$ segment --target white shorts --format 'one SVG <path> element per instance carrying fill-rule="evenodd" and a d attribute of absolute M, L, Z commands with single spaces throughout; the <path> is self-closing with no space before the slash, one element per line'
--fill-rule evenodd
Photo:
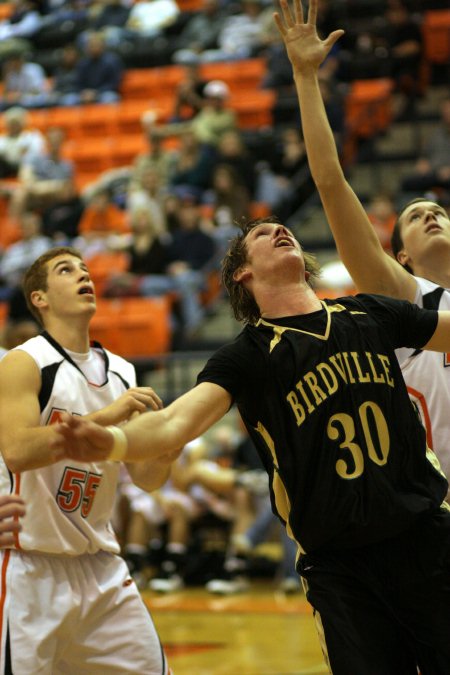
<path fill-rule="evenodd" d="M 76 557 L 48 556 L 7 550 L 1 552 L 0 639 L 0 674 L 33 675 L 128 675 L 169 675 L 170 673 L 155 627 L 124 562 L 119 556 L 104 552 Z"/>

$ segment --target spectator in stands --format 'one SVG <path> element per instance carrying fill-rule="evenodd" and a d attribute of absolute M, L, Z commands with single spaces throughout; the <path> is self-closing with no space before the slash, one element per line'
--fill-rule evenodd
<path fill-rule="evenodd" d="M 220 163 L 216 165 L 212 175 L 211 188 L 204 197 L 204 202 L 211 205 L 213 209 L 212 219 L 214 224 L 211 233 L 221 247 L 221 251 L 225 252 L 229 241 L 239 230 L 238 224 L 244 219 L 249 219 L 250 210 L 250 197 L 238 174 L 232 166 Z"/>
<path fill-rule="evenodd" d="M 42 18 L 38 10 L 39 2 L 32 0 L 11 0 L 12 12 L 8 18 L 0 22 L 0 41 L 6 40 L 10 38 L 31 38 L 39 29 L 42 22 Z"/>
<path fill-rule="evenodd" d="M 172 58 L 175 63 L 180 63 L 188 65 L 194 61 L 198 64 L 202 53 L 206 50 L 214 49 L 218 47 L 218 37 L 223 25 L 225 15 L 218 0 L 203 0 L 202 8 L 189 19 L 174 42 L 175 51 Z"/>
<path fill-rule="evenodd" d="M 172 122 L 179 122 L 186 121 L 193 118 L 199 113 L 203 106 L 205 101 L 204 90 L 207 82 L 201 78 L 197 57 L 192 57 L 191 62 L 185 62 L 185 74 L 184 78 L 177 87 L 175 95 L 175 101 Z"/>
<path fill-rule="evenodd" d="M 78 89 L 78 74 L 77 67 L 80 57 L 79 52 L 75 44 L 69 43 L 62 48 L 58 62 L 53 74 L 52 83 L 52 90 L 50 96 L 51 104 L 58 105 L 66 105 L 66 100 L 68 105 L 72 105 L 71 102 Z"/>
<path fill-rule="evenodd" d="M 367 215 L 373 226 L 383 247 L 387 251 L 391 251 L 391 239 L 393 230 L 398 216 L 394 201 L 391 195 L 385 192 L 378 192 L 371 197 L 367 205 L 366 210 Z"/>
<path fill-rule="evenodd" d="M 89 29 L 103 33 L 105 40 L 105 44 L 109 47 L 116 47 L 119 43 L 130 14 L 130 3 L 126 4 L 120 0 L 99 0 L 97 10 L 94 15 L 89 18 L 88 23 Z"/>
<path fill-rule="evenodd" d="M 416 99 L 422 92 L 422 84 L 420 73 L 423 49 L 422 33 L 419 21 L 410 11 L 404 0 L 388 0 L 385 16 L 385 24 L 382 32 L 381 43 L 387 48 L 390 67 L 390 76 L 394 79 L 398 91 L 402 97 L 401 107 L 397 114 L 399 119 L 408 119 L 415 111 Z"/>
<path fill-rule="evenodd" d="M 141 293 L 148 296 L 171 292 L 175 292 L 179 296 L 180 324 L 176 326 L 175 342 L 177 346 L 193 338 L 204 317 L 204 309 L 201 302 L 201 291 L 205 289 L 208 274 L 214 262 L 216 251 L 215 243 L 212 237 L 202 230 L 202 223 L 197 194 L 191 190 L 184 188 L 178 195 L 177 227 L 173 229 L 168 247 L 168 264 L 165 271 L 165 277 L 156 279 L 151 276 L 143 278 L 140 288 Z"/>
<path fill-rule="evenodd" d="M 37 257 L 38 257 L 52 246 L 52 241 L 41 233 L 41 217 L 35 212 L 27 212 L 22 215 L 19 222 L 21 233 L 21 239 L 7 248 L 0 261 L 0 276 L 4 284 L 8 286 L 10 290 L 20 285 L 23 274 Z"/>
<path fill-rule="evenodd" d="M 117 102 L 120 98 L 120 87 L 123 74 L 123 62 L 117 54 L 105 48 L 104 38 L 100 32 L 92 32 L 86 39 L 86 49 L 87 55 L 78 62 L 76 68 L 76 92 L 65 94 L 62 102 L 66 105 L 74 105 L 90 103 L 108 103 Z"/>
<path fill-rule="evenodd" d="M 113 203 L 110 198 L 110 191 L 105 188 L 97 190 L 90 198 L 85 207 L 78 226 L 79 235 L 74 242 L 74 246 L 83 252 L 83 256 L 87 258 L 109 249 L 118 238 L 120 242 L 121 236 L 129 232 L 129 228 L 126 220 L 126 214 Z"/>
<path fill-rule="evenodd" d="M 266 17 L 262 0 L 241 0 L 241 11 L 224 19 L 223 24 L 217 39 L 218 49 L 206 49 L 199 55 L 202 62 L 209 62 L 244 59 L 256 55 L 265 42 L 266 30 Z"/>
<path fill-rule="evenodd" d="M 58 199 L 51 205 L 45 209 L 42 214 L 42 229 L 44 234 L 53 239 L 54 244 L 61 245 L 70 245 L 71 241 L 79 234 L 78 227 L 85 207 L 85 203 L 81 197 L 73 180 L 66 180 L 60 190 Z"/>
<path fill-rule="evenodd" d="M 123 273 L 115 273 L 109 278 L 105 295 L 112 297 L 128 295 L 141 295 L 141 285 L 144 278 L 150 276 L 164 277 L 169 260 L 167 240 L 162 236 L 160 225 L 148 208 L 142 206 L 134 208 L 129 215 L 131 234 L 129 241 L 123 249 L 128 258 L 127 270 Z M 154 287 L 156 295 L 156 282 Z"/>
<path fill-rule="evenodd" d="M 63 129 L 53 127 L 47 130 L 46 137 L 47 152 L 42 155 L 33 158 L 23 163 L 18 176 L 20 182 L 11 199 L 11 215 L 18 217 L 26 210 L 37 210 L 41 211 L 60 200 L 67 181 L 72 181 L 74 177 L 74 167 L 72 163 L 62 157 L 61 152 L 65 137 Z"/>
<path fill-rule="evenodd" d="M 169 188 L 184 186 L 189 188 L 191 192 L 196 194 L 199 199 L 205 190 L 210 186 L 211 180 L 211 173 L 215 164 L 215 155 L 210 145 L 200 142 L 193 130 L 189 128 L 180 135 L 180 145 L 169 182 Z"/>
<path fill-rule="evenodd" d="M 206 144 L 216 147 L 224 134 L 228 131 L 236 128 L 236 114 L 228 105 L 230 92 L 227 84 L 220 80 L 211 80 L 204 88 L 205 103 L 199 114 L 195 116 L 191 123 L 191 128 L 199 141 Z"/>
<path fill-rule="evenodd" d="M 180 10 L 174 0 L 137 0 L 132 6 L 126 25 L 126 29 L 136 36 L 150 37 L 154 37 L 161 34 L 166 28 L 174 23 L 180 14 Z"/>
<path fill-rule="evenodd" d="M 225 164 L 233 168 L 238 175 L 240 180 L 247 190 L 251 198 L 255 196 L 256 182 L 256 170 L 255 172 L 256 159 L 253 153 L 245 143 L 242 135 L 239 130 L 235 128 L 223 133 L 217 145 L 217 163 L 221 164 Z"/>
<path fill-rule="evenodd" d="M 0 178 L 11 177 L 17 176 L 20 168 L 24 163 L 32 160 L 33 158 L 42 156 L 45 152 L 45 141 L 44 137 L 38 130 L 32 129 L 27 129 L 28 115 L 25 109 L 18 107 L 14 107 L 7 110 L 3 115 L 6 129 L 4 134 L 0 135 Z"/>
<path fill-rule="evenodd" d="M 161 185 L 167 185 L 173 172 L 177 156 L 177 151 L 166 151 L 163 146 L 163 141 L 164 135 L 160 131 L 160 127 L 156 125 L 157 117 L 153 111 L 147 111 L 142 117 L 142 127 L 148 146 L 148 151 L 137 156 L 134 162 L 130 179 L 130 189 L 140 184 L 143 172 L 150 168 L 154 169 L 158 174 Z"/>
<path fill-rule="evenodd" d="M 440 121 L 434 128 L 424 148 L 422 155 L 417 161 L 413 172 L 404 178 L 401 184 L 402 191 L 420 193 L 435 189 L 447 191 L 450 197 L 450 96 L 446 96 L 440 104 Z"/>
<path fill-rule="evenodd" d="M 3 62 L 2 70 L 3 88 L 3 93 L 1 99 L 1 109 L 5 110 L 10 107 L 18 105 L 22 107 L 29 108 L 42 107 L 48 105 L 50 101 L 50 89 L 44 69 L 39 64 L 27 61 L 22 50 L 10 52 Z"/>
<path fill-rule="evenodd" d="M 152 220 L 159 233 L 162 234 L 166 229 L 163 202 L 166 191 L 164 185 L 161 185 L 161 181 L 157 169 L 149 166 L 141 172 L 139 180 L 131 183 L 128 191 L 126 207 L 129 214 L 133 214 L 137 209 L 142 210 L 146 210 L 151 214 Z"/>

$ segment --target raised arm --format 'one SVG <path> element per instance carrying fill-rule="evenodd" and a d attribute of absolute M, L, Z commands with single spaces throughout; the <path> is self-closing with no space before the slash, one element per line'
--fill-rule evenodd
<path fill-rule="evenodd" d="M 220 386 L 210 383 L 202 383 L 177 399 L 164 410 L 146 412 L 120 428 L 125 432 L 127 446 L 122 457 L 127 464 L 155 459 L 159 462 L 174 459 L 177 453 L 185 444 L 201 435 L 226 414 L 232 402 L 230 394 Z M 57 444 L 58 450 L 63 450 L 66 456 L 81 461 L 107 460 L 113 448 L 114 437 L 110 430 L 85 419 L 65 415 L 63 423 L 56 426 L 60 436 Z"/>
<path fill-rule="evenodd" d="M 304 21 L 301 0 L 293 0 L 290 7 L 287 0 L 280 0 L 281 14 L 275 13 L 274 18 L 282 37 L 292 68 L 299 101 L 303 132 L 311 173 L 317 188 L 342 261 L 346 266 L 360 291 L 381 293 L 410 300 L 414 299 L 416 288 L 415 279 L 384 251 L 361 203 L 344 176 L 333 135 L 327 117 L 318 82 L 318 70 L 334 44 L 343 35 L 343 30 L 336 30 L 323 40 L 318 37 L 316 29 L 317 0 L 311 0 L 307 20 Z"/>

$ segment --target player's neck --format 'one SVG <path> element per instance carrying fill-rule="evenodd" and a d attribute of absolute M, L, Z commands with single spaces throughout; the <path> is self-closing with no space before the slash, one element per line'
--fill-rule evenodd
<path fill-rule="evenodd" d="M 416 264 L 414 267 L 414 276 L 421 277 L 433 282 L 444 288 L 450 289 L 450 265 L 445 266 L 436 264 L 437 265 L 432 267 L 429 265 L 422 265 Z"/>
<path fill-rule="evenodd" d="M 65 322 L 54 320 L 49 322 L 45 328 L 50 335 L 65 349 L 77 353 L 88 353 L 90 342 L 89 339 L 89 324 L 84 321 L 74 322 Z"/>
<path fill-rule="evenodd" d="M 265 293 L 262 289 L 257 298 L 257 302 L 260 309 L 262 318 L 277 318 L 311 313 L 320 310 L 322 306 L 319 299 L 312 289 L 305 282 L 300 285 L 297 283 L 290 286 L 269 289 Z"/>

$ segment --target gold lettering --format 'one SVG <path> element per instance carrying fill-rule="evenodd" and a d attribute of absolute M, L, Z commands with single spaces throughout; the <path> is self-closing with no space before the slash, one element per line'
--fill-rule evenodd
<path fill-rule="evenodd" d="M 345 383 L 348 384 L 348 379 L 345 370 L 343 362 L 341 353 L 338 353 L 329 357 L 329 360 L 332 364 Z"/>
<path fill-rule="evenodd" d="M 304 377 L 305 381 L 308 385 L 315 400 L 317 406 L 327 398 L 325 393 L 320 387 L 316 376 L 312 371 L 306 373 Z"/>
<path fill-rule="evenodd" d="M 301 405 L 295 392 L 291 391 L 287 396 L 287 400 L 291 406 L 295 416 L 298 427 L 304 422 L 306 415 L 304 407 Z"/>
<path fill-rule="evenodd" d="M 318 372 L 319 372 L 326 387 L 329 395 L 330 395 L 336 392 L 338 387 L 338 382 L 335 374 L 331 368 L 327 363 L 320 363 L 317 367 Z"/>
<path fill-rule="evenodd" d="M 360 383 L 366 383 L 371 381 L 370 374 L 367 372 L 363 374 L 359 360 L 360 357 L 358 353 L 353 351 L 351 354 L 353 360 L 355 364 L 356 370 L 358 375 L 358 379 Z"/>
<path fill-rule="evenodd" d="M 383 383 L 386 381 L 384 375 L 376 372 L 375 366 L 373 362 L 373 356 L 370 352 L 366 352 L 366 354 L 369 364 L 370 368 L 372 372 L 373 378 L 374 383 Z"/>
<path fill-rule="evenodd" d="M 307 406 L 307 409 L 308 413 L 312 413 L 315 409 L 314 405 L 311 402 L 307 395 L 303 385 L 301 381 L 299 381 L 296 385 L 296 387 L 301 394 Z"/>
<path fill-rule="evenodd" d="M 382 364 L 386 377 L 386 381 L 389 386 L 394 387 L 394 381 L 391 374 L 389 357 L 386 355 L 381 354 L 377 354 L 378 357 Z"/>
<path fill-rule="evenodd" d="M 352 384 L 356 382 L 352 373 L 351 370 L 349 363 L 349 356 L 347 352 L 343 352 L 343 356 L 349 379 L 349 382 Z"/>

